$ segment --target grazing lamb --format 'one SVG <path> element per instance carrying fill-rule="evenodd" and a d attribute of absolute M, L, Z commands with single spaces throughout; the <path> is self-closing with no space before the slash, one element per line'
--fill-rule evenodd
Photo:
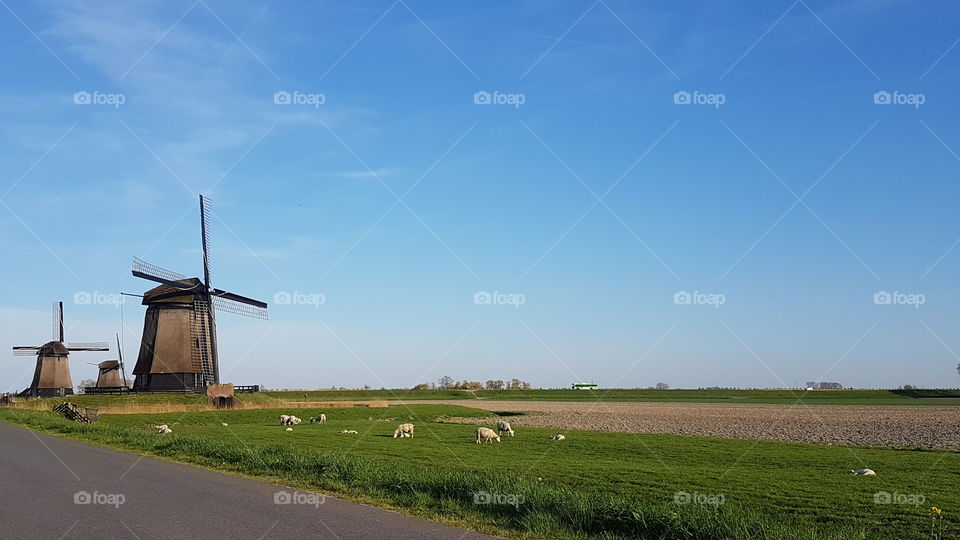
<path fill-rule="evenodd" d="M 490 429 L 485 427 L 481 427 L 476 430 L 476 437 L 477 435 L 476 443 L 479 444 L 484 440 L 488 443 L 492 443 L 493 440 L 496 440 L 497 442 L 501 442 L 500 436 L 497 433 Z"/>
<path fill-rule="evenodd" d="M 347 430 L 345 429 L 340 432 L 342 434 L 357 434 L 359 433 L 355 430 Z"/>
<path fill-rule="evenodd" d="M 514 431 L 513 431 L 509 422 L 504 421 L 500 421 L 497 425 L 497 431 L 499 435 L 505 432 L 510 436 L 514 436 Z"/>
<path fill-rule="evenodd" d="M 876 476 L 876 472 L 871 469 L 863 469 L 859 470 L 851 470 L 850 472 L 855 475 L 872 476 Z"/>
<path fill-rule="evenodd" d="M 163 434 L 173 433 L 172 432 L 172 430 L 165 424 L 161 425 L 157 425 L 153 427 L 158 430 L 158 433 Z"/>
<path fill-rule="evenodd" d="M 303 422 L 302 421 L 299 417 L 294 416 L 290 416 L 289 420 L 292 425 L 297 425 Z"/>
<path fill-rule="evenodd" d="M 327 419 L 325 414 L 321 413 L 321 414 L 315 417 L 310 417 L 309 420 L 310 423 L 324 423 Z"/>
<path fill-rule="evenodd" d="M 412 438 L 414 435 L 414 425 L 410 423 L 403 423 L 397 428 L 394 433 L 394 438 L 401 437 L 407 437 Z"/>
<path fill-rule="evenodd" d="M 290 417 L 289 415 L 280 415 L 279 417 L 280 425 L 288 425 Z"/>
<path fill-rule="evenodd" d="M 552 440 L 561 440 L 559 441 L 565 440 L 565 436 L 561 434 L 551 437 Z"/>
<path fill-rule="evenodd" d="M 285 431 L 290 432 L 294 431 L 293 430 L 293 428 L 289 427 L 285 429 Z"/>

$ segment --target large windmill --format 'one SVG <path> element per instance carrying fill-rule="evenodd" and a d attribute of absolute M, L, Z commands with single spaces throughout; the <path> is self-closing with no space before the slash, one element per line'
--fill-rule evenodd
<path fill-rule="evenodd" d="M 156 282 L 160 285 L 144 293 L 142 304 L 147 306 L 140 352 L 133 372 L 135 376 L 134 391 L 181 390 L 200 390 L 211 384 L 219 384 L 219 367 L 215 311 L 219 310 L 255 318 L 267 319 L 267 303 L 212 287 L 210 274 L 210 229 L 209 225 L 210 201 L 200 194 L 201 235 L 203 252 L 203 279 L 186 277 L 134 258 L 132 272 L 134 276 Z"/>
<path fill-rule="evenodd" d="M 53 312 L 53 340 L 39 346 L 25 346 L 13 347 L 14 356 L 37 356 L 35 372 L 31 384 L 21 395 L 36 397 L 60 396 L 73 394 L 73 386 L 69 366 L 68 357 L 70 352 L 91 351 L 109 351 L 109 344 L 105 342 L 81 343 L 64 343 L 63 302 L 55 302 Z"/>

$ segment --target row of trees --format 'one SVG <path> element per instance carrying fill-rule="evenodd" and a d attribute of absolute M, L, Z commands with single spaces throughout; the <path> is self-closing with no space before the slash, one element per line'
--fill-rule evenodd
<path fill-rule="evenodd" d="M 484 389 L 489 390 L 525 390 L 533 388 L 530 383 L 514 378 L 508 381 L 500 380 L 488 380 L 484 383 L 477 381 L 466 381 L 468 380 L 457 381 L 449 376 L 443 376 L 435 383 L 424 383 L 416 385 L 413 389 L 418 390 L 447 389 L 478 390 Z"/>

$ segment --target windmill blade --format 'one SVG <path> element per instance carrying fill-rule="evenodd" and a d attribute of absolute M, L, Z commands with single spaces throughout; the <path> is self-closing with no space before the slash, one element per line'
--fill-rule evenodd
<path fill-rule="evenodd" d="M 122 350 L 119 333 L 116 334 L 118 355 L 118 359 L 121 372 L 121 376 L 123 381 L 124 386 L 126 387 L 126 383 L 127 379 L 126 378 L 124 365 L 122 355 Z"/>
<path fill-rule="evenodd" d="M 184 291 L 189 291 L 198 290 L 202 284 L 192 285 L 183 281 L 174 281 L 165 279 L 147 274 L 135 270 L 131 272 L 133 276 L 153 281 Z"/>
<path fill-rule="evenodd" d="M 63 302 L 53 302 L 53 335 L 52 340 L 62 342 L 64 339 L 63 307 Z"/>
<path fill-rule="evenodd" d="M 150 280 L 169 285 L 174 282 L 173 286 L 182 286 L 182 283 L 178 284 L 175 283 L 189 278 L 181 274 L 148 263 L 138 258 L 134 257 L 132 267 L 132 272 L 134 276 Z"/>
<path fill-rule="evenodd" d="M 91 342 L 89 343 L 67 343 L 65 345 L 69 351 L 109 351 L 109 343 L 105 342 Z"/>
<path fill-rule="evenodd" d="M 34 356 L 39 352 L 40 347 L 32 346 L 14 346 L 13 349 L 13 356 Z"/>
<path fill-rule="evenodd" d="M 264 309 L 268 307 L 267 303 L 247 297 L 219 289 L 211 289 L 211 296 L 214 298 L 220 298 L 254 306 Z"/>
<path fill-rule="evenodd" d="M 268 318 L 266 304 L 258 301 L 245 298 L 231 293 L 226 293 L 230 296 L 212 296 L 213 305 L 219 310 L 239 315 L 266 320 Z M 234 298 L 241 298 L 246 301 L 240 301 Z"/>
<path fill-rule="evenodd" d="M 210 229 L 209 218 L 212 204 L 210 200 L 201 195 L 199 195 L 200 201 L 201 223 L 201 228 L 203 255 L 204 279 L 205 284 L 208 289 L 212 288 L 210 270 Z"/>

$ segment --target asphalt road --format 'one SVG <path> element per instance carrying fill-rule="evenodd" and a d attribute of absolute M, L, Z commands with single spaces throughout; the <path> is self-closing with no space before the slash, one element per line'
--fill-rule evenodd
<path fill-rule="evenodd" d="M 0 423 L 0 539 L 222 539 L 290 539 L 309 538 L 374 539 L 475 539 L 491 537 L 406 516 L 368 506 L 196 468 L 79 443 Z"/>

